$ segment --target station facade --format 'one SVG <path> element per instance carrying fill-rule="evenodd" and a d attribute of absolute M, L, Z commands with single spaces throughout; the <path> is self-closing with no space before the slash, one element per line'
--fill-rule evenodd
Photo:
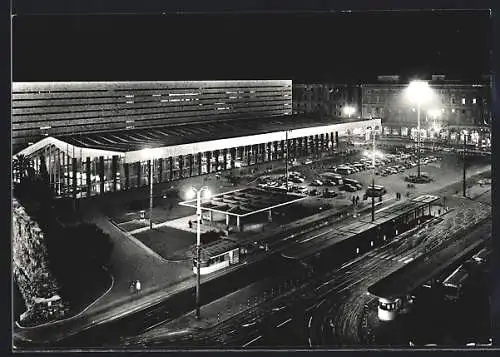
<path fill-rule="evenodd" d="M 88 197 L 110 192 L 132 189 L 149 185 L 151 168 L 153 173 L 153 183 L 169 182 L 189 177 L 227 170 L 238 167 L 283 160 L 288 149 L 289 158 L 308 157 L 327 152 L 333 153 L 340 140 L 349 136 L 356 130 L 368 130 L 381 128 L 380 120 L 375 119 L 344 123 L 334 123 L 323 125 L 301 127 L 288 130 L 264 131 L 260 134 L 244 135 L 242 131 L 238 136 L 238 125 L 234 123 L 234 136 L 224 138 L 201 141 L 191 135 L 189 143 L 169 145 L 167 140 L 163 145 L 158 140 L 162 133 L 168 136 L 168 128 L 154 128 L 138 131 L 117 132 L 90 136 L 79 135 L 63 138 L 48 137 L 20 151 L 16 157 L 22 156 L 33 168 L 35 173 L 40 173 L 43 166 L 46 168 L 51 186 L 56 196 L 72 196 L 78 198 Z M 101 141 L 114 139 L 116 145 L 111 144 L 105 149 L 96 144 L 97 138 Z M 142 140 L 143 148 L 139 144 L 135 150 L 129 150 L 127 140 L 131 141 Z M 20 180 L 20 172 L 15 172 L 14 181 Z M 77 145 L 78 141 L 86 145 Z M 125 141 L 122 146 L 119 141 Z M 184 128 L 187 132 L 192 130 Z"/>

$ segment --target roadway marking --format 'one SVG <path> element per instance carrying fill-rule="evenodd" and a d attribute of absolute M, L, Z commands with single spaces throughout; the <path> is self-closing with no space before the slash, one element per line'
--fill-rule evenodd
<path fill-rule="evenodd" d="M 326 231 L 314 236 L 298 242 L 299 243 L 304 243 L 316 238 L 320 236 L 324 235 L 333 231 L 333 229 L 331 230 Z"/>
<path fill-rule="evenodd" d="M 311 316 L 309 320 L 308 327 L 311 328 L 313 316 Z"/>
<path fill-rule="evenodd" d="M 282 326 L 286 324 L 291 321 L 292 321 L 292 318 L 290 318 L 288 319 L 276 326 L 277 328 Z"/>
<path fill-rule="evenodd" d="M 312 347 L 312 342 L 310 336 L 308 339 L 309 346 Z"/>
<path fill-rule="evenodd" d="M 261 335 L 244 344 L 242 347 L 246 347 L 254 342 L 255 342 L 263 337 Z"/>

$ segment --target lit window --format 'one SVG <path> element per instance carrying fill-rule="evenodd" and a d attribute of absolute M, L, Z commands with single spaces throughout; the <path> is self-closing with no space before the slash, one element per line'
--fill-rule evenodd
<path fill-rule="evenodd" d="M 476 98 L 473 98 L 472 103 L 474 104 L 478 103 L 477 102 Z"/>
<path fill-rule="evenodd" d="M 126 101 L 126 104 L 132 104 L 135 102 L 131 101 Z"/>
<path fill-rule="evenodd" d="M 455 113 L 455 109 L 453 107 L 452 109 L 452 113 Z"/>
<path fill-rule="evenodd" d="M 462 98 L 462 104 L 465 105 L 466 103 L 466 99 L 464 98 Z"/>

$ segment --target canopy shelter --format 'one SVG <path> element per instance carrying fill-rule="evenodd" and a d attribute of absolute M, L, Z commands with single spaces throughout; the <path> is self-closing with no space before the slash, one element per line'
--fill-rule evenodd
<path fill-rule="evenodd" d="M 247 188 L 238 190 L 221 193 L 203 201 L 201 204 L 202 216 L 204 211 L 209 213 L 210 220 L 213 220 L 213 213 L 221 214 L 225 216 L 227 226 L 229 227 L 230 221 L 230 217 L 235 217 L 237 230 L 241 230 L 241 218 L 250 216 L 259 213 L 267 211 L 270 220 L 272 217 L 272 210 L 284 206 L 300 201 L 306 198 L 307 196 L 297 194 L 272 192 L 264 189 L 252 188 Z M 190 200 L 179 203 L 180 205 L 197 208 L 197 200 Z"/>

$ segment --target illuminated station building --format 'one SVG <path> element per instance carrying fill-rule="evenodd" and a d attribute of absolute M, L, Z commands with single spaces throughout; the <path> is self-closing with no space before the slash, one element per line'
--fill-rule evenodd
<path fill-rule="evenodd" d="M 380 119 L 347 121 L 331 116 L 315 116 L 308 114 L 292 115 L 292 80 L 243 80 L 237 81 L 141 82 L 52 82 L 12 83 L 12 138 L 14 158 L 21 158 L 39 174 L 41 167 L 46 166 L 51 186 L 56 195 L 80 198 L 136 188 L 148 185 L 150 168 L 154 164 L 153 183 L 168 182 L 194 176 L 283 159 L 287 145 L 290 158 L 311 156 L 333 151 L 344 138 L 357 134 L 362 135 L 373 128 L 380 129 Z M 21 179 L 18 171 L 14 171 L 14 181 Z"/>

